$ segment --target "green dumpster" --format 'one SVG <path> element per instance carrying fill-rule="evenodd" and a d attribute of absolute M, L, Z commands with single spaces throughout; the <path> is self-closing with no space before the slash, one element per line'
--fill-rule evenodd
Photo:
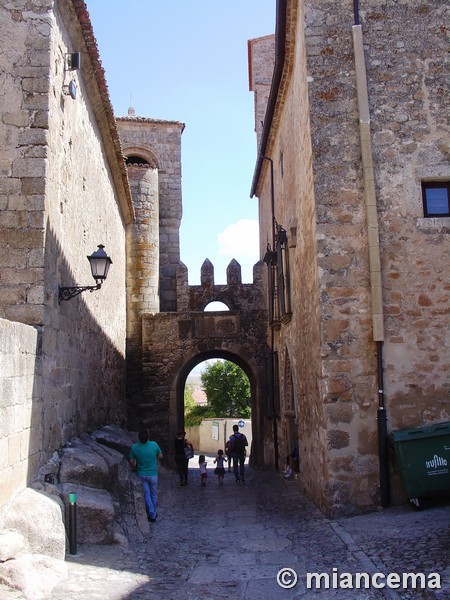
<path fill-rule="evenodd" d="M 413 429 L 398 430 L 391 433 L 391 438 L 394 445 L 396 459 L 409 500 L 418 508 L 419 504 L 419 497 L 432 495 L 437 492 L 443 492 L 450 491 L 450 422 L 446 422 Z"/>

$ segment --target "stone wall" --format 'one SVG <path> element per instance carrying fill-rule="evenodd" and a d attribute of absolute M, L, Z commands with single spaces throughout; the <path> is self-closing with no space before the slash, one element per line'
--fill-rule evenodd
<path fill-rule="evenodd" d="M 266 108 L 271 86 L 275 56 L 275 35 L 252 39 L 248 43 L 249 65 L 249 85 L 250 91 L 254 92 L 255 131 L 257 136 L 257 144 L 258 148 L 263 127 Z"/>
<path fill-rule="evenodd" d="M 269 443 L 267 449 L 265 445 L 270 438 L 270 424 L 267 420 L 267 346 L 265 338 L 265 326 L 266 316 L 261 295 L 261 264 L 254 267 L 254 284 L 242 284 L 240 264 L 232 260 L 227 270 L 227 285 L 214 285 L 214 266 L 206 259 L 201 272 L 201 286 L 189 286 L 186 266 L 180 265 L 178 276 L 178 299 L 179 311 L 142 315 L 142 394 L 132 399 L 130 407 L 132 423 L 144 423 L 161 446 L 165 455 L 173 462 L 173 439 L 177 430 L 184 428 L 184 385 L 191 370 L 198 364 L 210 358 L 220 358 L 234 362 L 243 369 L 250 381 L 254 448 L 252 454 L 255 464 L 262 465 L 271 461 L 265 454 L 273 452 L 273 445 Z M 205 307 L 214 300 L 228 305 L 229 311 L 204 311 Z"/>
<path fill-rule="evenodd" d="M 279 357 L 280 405 L 279 438 L 278 442 L 281 461 L 292 449 L 292 441 L 288 438 L 284 418 L 287 409 L 285 401 L 288 382 L 285 377 L 286 365 L 290 361 L 294 390 L 294 411 L 298 442 L 301 454 L 302 476 L 305 490 L 318 501 L 323 492 L 323 484 L 328 478 L 325 417 L 320 391 L 321 369 L 320 344 L 320 318 L 316 240 L 316 212 L 311 165 L 312 161 L 304 45 L 302 33 L 302 17 L 293 21 L 297 30 L 290 35 L 298 42 L 287 56 L 291 77 L 277 131 L 267 154 L 272 159 L 274 180 L 275 212 L 272 216 L 271 168 L 267 160 L 263 165 L 263 176 L 258 190 L 261 250 L 262 257 L 265 252 L 264 241 L 274 247 L 273 217 L 287 231 L 292 313 L 291 321 L 268 332 L 268 339 L 273 338 L 273 346 Z M 268 297 L 267 277 L 263 277 L 266 287 L 265 296 Z"/>
<path fill-rule="evenodd" d="M 117 118 L 117 124 L 126 157 L 137 155 L 145 158 L 150 164 L 158 169 L 159 215 L 159 287 L 160 311 L 172 311 L 177 309 L 176 302 L 176 271 L 180 262 L 180 249 L 179 232 L 181 221 L 182 211 L 181 168 L 181 138 L 184 128 L 184 124 L 179 122 L 159 120 L 135 116 Z"/>
<path fill-rule="evenodd" d="M 301 487 L 331 515 L 377 506 L 379 487 L 376 409 L 378 405 L 377 352 L 372 323 L 371 282 L 368 246 L 374 244 L 367 227 L 353 41 L 354 3 L 329 1 L 300 3 L 287 0 L 286 58 L 265 152 L 274 162 L 275 220 L 287 230 L 293 315 L 272 331 L 280 358 L 281 401 L 287 397 L 284 378 L 285 365 L 290 362 L 301 458 Z M 370 124 L 379 229 L 384 320 L 384 381 L 389 430 L 448 420 L 448 297 L 443 274 L 448 270 L 449 248 L 448 236 L 449 219 L 424 219 L 421 197 L 421 180 L 450 178 L 448 167 L 448 131 L 445 124 L 444 79 L 445 34 L 443 28 L 444 2 L 360 2 L 370 110 Z M 272 239 L 270 163 L 264 161 L 257 184 L 260 207 L 260 239 Z M 286 410 L 282 403 L 281 431 Z"/>
<path fill-rule="evenodd" d="M 2 87 L 2 116 L 0 198 L 2 209 L 0 216 L 1 243 L 0 316 L 39 327 L 39 351 L 41 370 L 35 372 L 35 388 L 29 416 L 30 446 L 33 450 L 27 463 L 27 481 L 35 475 L 37 467 L 48 459 L 57 448 L 76 435 L 106 423 L 120 420 L 124 414 L 123 402 L 125 363 L 125 226 L 133 214 L 125 167 L 93 35 L 84 3 L 80 0 L 61 2 L 37 0 L 30 11 L 26 3 L 0 6 L 0 24 Z M 67 302 L 58 303 L 58 286 L 94 285 L 87 258 L 102 243 L 113 261 L 108 278 L 100 290 L 78 296 Z M 67 54 L 75 51 L 81 52 L 81 68 L 75 72 L 68 69 Z M 66 86 L 72 81 L 76 88 L 76 98 L 68 96 Z"/>
<path fill-rule="evenodd" d="M 448 419 L 448 343 L 445 339 L 445 324 L 448 318 L 448 301 L 443 274 L 447 269 L 449 257 L 448 231 L 450 219 L 423 219 L 421 180 L 449 178 L 445 91 L 447 83 L 444 62 L 447 41 L 443 28 L 446 6 L 442 1 L 397 3 L 360 2 L 360 11 L 366 60 L 375 182 L 379 223 L 385 334 L 384 352 L 385 386 L 391 428 L 417 426 L 423 423 Z M 368 241 L 360 234 L 366 223 L 361 205 L 361 167 L 351 32 L 353 12 L 349 2 L 330 18 L 335 2 L 323 2 L 319 8 L 308 2 L 307 27 L 308 67 L 314 160 L 313 164 L 318 212 L 322 274 L 321 287 L 331 302 L 322 306 L 323 319 L 339 319 L 336 339 L 354 338 L 352 313 L 342 309 L 356 304 L 352 298 L 358 298 L 358 319 L 366 333 L 359 337 L 370 343 L 370 333 L 361 316 L 368 313 L 367 283 Z M 351 294 L 337 309 L 335 293 L 342 289 L 344 280 Z M 357 397 L 374 396 L 363 377 Z M 373 353 L 372 345 L 363 343 L 358 353 L 368 359 Z M 354 339 L 352 349 L 359 343 Z"/>
<path fill-rule="evenodd" d="M 39 352 L 39 329 L 30 326 L 0 319 L 0 455 L 0 510 L 18 492 L 28 484 L 28 471 L 31 464 L 36 468 L 39 463 L 39 429 L 32 421 L 33 403 L 39 399 L 41 382 L 39 374 L 40 359 Z"/>
<path fill-rule="evenodd" d="M 127 343 L 126 391 L 129 420 L 137 427 L 135 406 L 142 393 L 142 317 L 146 314 L 177 310 L 176 270 L 180 261 L 180 245 L 179 232 L 182 211 L 181 188 L 181 137 L 184 127 L 182 123 L 149 119 L 135 116 L 135 110 L 130 108 L 128 117 L 118 118 L 117 123 L 127 160 L 128 173 L 135 215 L 135 220 L 127 227 Z"/>
<path fill-rule="evenodd" d="M 25 20 L 20 9 L 7 8 L 4 2 L 0 8 L 0 43 L 2 50 L 0 57 L 1 86 L 0 99 L 1 128 L 0 143 L 0 216 L 1 240 L 0 267 L 1 271 L 0 302 L 0 316 L 27 323 L 42 324 L 44 320 L 43 309 L 44 278 L 43 263 L 45 194 L 46 148 L 47 141 L 50 46 L 50 18 L 48 2 L 42 0 L 35 3 L 34 11 Z"/>

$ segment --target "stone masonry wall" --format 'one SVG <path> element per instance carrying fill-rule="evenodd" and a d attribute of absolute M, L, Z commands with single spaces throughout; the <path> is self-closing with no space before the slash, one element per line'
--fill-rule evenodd
<path fill-rule="evenodd" d="M 321 364 L 320 392 L 324 404 L 326 433 L 327 481 L 323 496 L 330 512 L 347 512 L 352 505 L 365 509 L 377 504 L 378 483 L 377 428 L 376 420 L 377 396 L 376 348 L 372 338 L 368 242 L 362 176 L 354 58 L 352 42 L 353 6 L 349 1 L 333 4 L 327 3 L 318 6 L 307 3 L 305 33 L 312 141 L 314 184 L 316 204 L 318 270 L 321 299 Z"/>
<path fill-rule="evenodd" d="M 443 275 L 448 268 L 449 256 L 448 219 L 423 219 L 420 180 L 450 177 L 448 165 L 448 129 L 445 123 L 445 68 L 446 38 L 443 28 L 446 10 L 444 2 L 366 2 L 359 3 L 367 70 L 373 156 L 379 225 L 385 332 L 384 355 L 385 394 L 390 430 L 449 420 L 448 397 L 449 343 L 444 336 L 448 319 L 448 296 Z M 343 482 L 345 471 L 372 473 L 372 483 L 365 490 L 348 481 L 330 492 L 362 501 L 363 496 L 373 497 L 376 469 L 376 427 L 374 413 L 376 401 L 375 347 L 372 341 L 368 289 L 368 242 L 364 231 L 366 223 L 361 194 L 362 180 L 352 41 L 353 8 L 350 2 L 341 2 L 338 11 L 335 2 L 307 3 L 306 30 L 307 60 L 313 140 L 313 164 L 318 217 L 319 270 L 322 301 L 322 355 L 324 359 L 322 389 L 327 408 L 331 472 Z"/>
<path fill-rule="evenodd" d="M 20 467 L 20 482 L 29 481 L 44 462 L 66 441 L 83 432 L 123 418 L 125 334 L 125 225 L 131 214 L 124 209 L 128 202 L 123 176 L 126 167 L 117 160 L 114 132 L 108 123 L 109 100 L 96 71 L 95 43 L 84 3 L 80 0 L 64 2 L 36 0 L 31 8 L 25 1 L 0 6 L 0 57 L 2 118 L 0 197 L 2 209 L 0 216 L 1 271 L 0 278 L 0 314 L 12 321 L 19 321 L 39 327 L 39 353 L 41 368 L 35 371 L 32 402 L 27 408 L 29 422 L 22 437 L 29 436 Z M 113 261 L 108 278 L 101 290 L 81 295 L 67 302 L 58 303 L 58 286 L 94 285 L 87 258 L 102 242 Z M 82 67 L 77 71 L 68 71 L 66 54 L 80 50 Z M 70 80 L 78 88 L 75 99 L 63 92 Z M 8 445 L 14 443 L 15 432 L 6 432 Z M 2 397 L 0 407 L 7 400 Z"/>
<path fill-rule="evenodd" d="M 254 284 L 242 284 L 240 264 L 232 260 L 227 270 L 227 285 L 214 285 L 214 268 L 208 259 L 202 267 L 200 286 L 188 286 L 187 268 L 180 264 L 178 280 L 178 298 L 183 307 L 180 311 L 143 315 L 142 344 L 143 383 L 141 396 L 133 398 L 132 415 L 135 424 L 145 423 L 163 448 L 163 452 L 173 459 L 173 448 L 172 441 L 176 430 L 184 427 L 184 384 L 189 373 L 195 365 L 209 358 L 221 358 L 233 361 L 245 371 L 250 380 L 252 392 L 252 424 L 255 435 L 252 456 L 257 464 L 264 464 L 264 443 L 270 433 L 270 425 L 265 418 L 267 390 L 265 378 L 267 351 L 265 336 L 265 325 L 266 315 L 261 295 L 260 276 L 261 264 L 254 267 Z M 229 307 L 229 311 L 205 312 L 204 308 L 212 301 L 221 301 Z"/>
<path fill-rule="evenodd" d="M 127 405 L 130 399 L 140 396 L 142 379 L 142 357 L 141 353 L 142 345 L 142 314 L 159 312 L 159 206 L 158 171 L 156 167 L 128 165 L 128 171 L 130 184 L 135 212 L 135 220 L 127 227 L 127 310 L 126 383 Z"/>
<path fill-rule="evenodd" d="M 257 148 L 259 145 L 264 121 L 268 98 L 270 91 L 274 65 L 275 53 L 274 47 L 275 43 L 275 35 L 252 39 L 248 41 L 249 63 L 249 83 L 250 91 L 254 91 L 255 130 L 257 137 Z"/>
<path fill-rule="evenodd" d="M 368 239 L 365 208 L 352 29 L 354 21 L 352 1 L 288 2 L 286 65 L 267 151 L 274 164 L 275 217 L 288 234 L 293 316 L 274 333 L 282 372 L 289 354 L 295 396 L 301 458 L 301 486 L 330 515 L 375 507 L 378 501 L 377 388 L 376 346 L 372 334 Z M 359 2 L 367 70 L 375 183 L 379 224 L 385 331 L 384 356 L 385 395 L 390 430 L 448 420 L 448 292 L 444 280 L 449 258 L 448 219 L 423 219 L 420 180 L 450 178 L 448 167 L 448 131 L 445 122 L 445 3 L 370 1 Z M 264 164 L 259 184 L 261 240 L 271 239 L 269 164 Z"/>
<path fill-rule="evenodd" d="M 391 429 L 414 427 L 427 423 L 450 420 L 450 382 L 448 377 L 450 363 L 448 267 L 450 263 L 450 218 L 424 218 L 421 193 L 421 181 L 443 179 L 450 180 L 450 151 L 448 118 L 448 69 L 445 63 L 448 47 L 448 37 L 444 29 L 449 17 L 448 2 L 434 0 L 426 3 L 418 1 L 406 3 L 386 2 L 381 12 L 375 1 L 363 5 L 364 39 L 369 49 L 367 61 L 374 155 L 379 212 L 385 318 L 385 384 Z"/>
<path fill-rule="evenodd" d="M 127 227 L 127 347 L 126 390 L 128 414 L 131 423 L 139 427 L 136 417 L 136 404 L 142 396 L 142 323 L 143 315 L 177 310 L 176 270 L 180 259 L 179 229 L 181 221 L 181 136 L 184 126 L 180 123 L 155 120 L 133 116 L 117 119 L 125 156 L 142 159 L 142 163 L 134 164 L 128 163 L 128 173 L 135 213 L 134 222 Z M 129 109 L 129 115 L 133 114 L 135 110 Z"/>
<path fill-rule="evenodd" d="M 86 40 L 81 34 L 79 18 L 68 3 L 57 3 L 51 38 L 51 86 L 49 98 L 48 164 L 46 186 L 46 219 L 45 268 L 48 294 L 46 305 L 48 323 L 43 336 L 43 381 L 46 391 L 46 406 L 43 416 L 43 447 L 46 454 L 63 442 L 86 430 L 117 420 L 123 413 L 126 321 L 125 266 L 125 223 L 119 200 L 121 191 L 114 185 L 113 170 L 120 167 L 109 158 L 111 139 L 103 129 L 99 92 L 86 51 Z M 101 289 L 93 293 L 86 293 L 72 300 L 57 304 L 57 285 L 92 285 L 93 281 L 86 256 L 94 251 L 102 243 L 113 261 L 106 280 Z M 71 72 L 64 69 L 65 53 L 78 48 L 83 56 L 80 70 Z M 77 86 L 76 100 L 61 92 L 71 78 Z"/>
<path fill-rule="evenodd" d="M 316 245 L 316 212 L 311 165 L 312 161 L 304 45 L 303 40 L 302 17 L 292 17 L 293 31 L 289 33 L 292 43 L 287 57 L 290 67 L 289 87 L 284 96 L 283 107 L 277 121 L 277 135 L 271 142 L 266 153 L 273 160 L 275 220 L 287 231 L 292 313 L 291 321 L 274 329 L 274 349 L 278 352 L 280 380 L 283 386 L 286 361 L 290 361 L 293 378 L 294 406 L 301 460 L 301 480 L 304 490 L 320 505 L 323 492 L 323 483 L 328 478 L 325 416 L 319 389 L 321 374 L 320 341 L 320 321 Z M 262 178 L 258 189 L 261 251 L 265 255 L 264 241 L 273 247 L 273 238 L 271 211 L 271 177 L 269 163 L 265 161 Z M 279 423 L 279 444 L 281 463 L 284 467 L 285 452 L 293 450 L 286 447 L 287 441 L 284 437 L 284 417 L 282 413 Z M 284 397 L 285 389 L 281 387 L 279 396 Z M 263 281 L 268 281 L 266 272 Z M 273 334 L 269 330 L 268 339 Z"/>
<path fill-rule="evenodd" d="M 159 223 L 160 311 L 171 311 L 176 310 L 176 270 L 180 261 L 180 249 L 179 232 L 181 221 L 182 211 L 181 168 L 181 136 L 185 125 L 178 122 L 156 120 L 147 118 L 131 117 L 118 117 L 117 123 L 125 155 L 129 156 L 133 155 L 153 157 L 154 161 L 158 169 L 159 189 Z"/>
<path fill-rule="evenodd" d="M 0 205 L 0 316 L 27 323 L 44 323 L 43 308 L 44 278 L 43 265 L 46 152 L 48 116 L 50 25 L 48 0 L 38 0 L 26 19 L 21 15 L 26 3 L 8 7 L 3 2 L 0 8 Z"/>
<path fill-rule="evenodd" d="M 0 458 L 0 511 L 15 494 L 27 486 L 29 466 L 31 462 L 36 468 L 39 463 L 39 434 L 37 430 L 32 431 L 33 424 L 31 418 L 33 402 L 39 399 L 40 382 L 39 369 L 39 331 L 33 327 L 0 319 Z"/>

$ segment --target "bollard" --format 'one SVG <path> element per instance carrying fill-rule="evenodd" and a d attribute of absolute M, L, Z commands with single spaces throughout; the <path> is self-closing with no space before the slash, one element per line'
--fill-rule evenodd
<path fill-rule="evenodd" d="M 77 555 L 77 518 L 76 493 L 69 493 L 69 553 L 73 555 Z"/>

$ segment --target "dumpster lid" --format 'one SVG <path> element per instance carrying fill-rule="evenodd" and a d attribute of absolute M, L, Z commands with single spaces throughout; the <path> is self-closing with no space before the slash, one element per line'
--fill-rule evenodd
<path fill-rule="evenodd" d="M 450 422 L 444 422 L 415 428 L 392 431 L 391 436 L 394 441 L 404 441 L 450 434 Z"/>

